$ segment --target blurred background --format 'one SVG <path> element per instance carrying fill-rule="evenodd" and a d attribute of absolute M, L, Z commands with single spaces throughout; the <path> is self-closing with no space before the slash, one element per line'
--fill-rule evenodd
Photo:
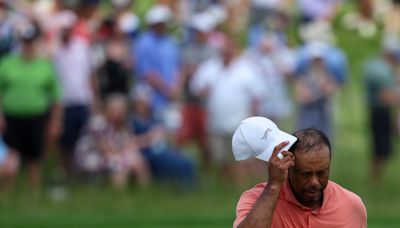
<path fill-rule="evenodd" d="M 112 0 L 0 0 L 0 227 L 232 227 L 236 204 L 242 192 L 267 179 L 267 164 L 256 160 L 234 162 L 230 138 L 242 119 L 255 115 L 267 117 L 275 121 L 281 129 L 291 133 L 306 127 L 315 127 L 328 135 L 333 145 L 331 179 L 361 196 L 368 209 L 368 227 L 400 227 L 400 171 L 399 137 L 400 129 L 400 1 L 391 0 Z"/>

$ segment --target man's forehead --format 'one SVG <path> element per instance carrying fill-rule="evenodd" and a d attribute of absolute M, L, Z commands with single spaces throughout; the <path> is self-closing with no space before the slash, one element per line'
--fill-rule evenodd
<path fill-rule="evenodd" d="M 295 157 L 295 162 L 296 168 L 308 168 L 325 167 L 330 165 L 330 153 L 328 147 L 323 147 L 325 148 L 321 148 L 321 150 L 314 150 L 305 152 L 301 151 L 294 153 Z"/>

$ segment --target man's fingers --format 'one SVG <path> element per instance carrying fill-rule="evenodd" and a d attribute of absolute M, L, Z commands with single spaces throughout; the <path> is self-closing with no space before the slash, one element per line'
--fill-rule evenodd
<path fill-rule="evenodd" d="M 288 170 L 289 168 L 294 166 L 295 164 L 293 159 L 289 159 L 285 161 L 281 166 L 283 170 Z"/>
<path fill-rule="evenodd" d="M 293 153 L 292 153 L 288 151 L 282 151 L 281 153 L 283 154 L 281 155 L 288 156 L 294 157 Z"/>
<path fill-rule="evenodd" d="M 288 155 L 284 156 L 284 157 L 285 158 L 281 159 L 281 164 L 282 164 L 289 160 L 294 160 L 292 156 Z"/>
<path fill-rule="evenodd" d="M 279 153 L 282 154 L 283 157 L 292 157 L 290 158 L 295 159 L 294 155 L 292 155 L 294 154 L 288 151 L 283 151 Z"/>
<path fill-rule="evenodd" d="M 271 156 L 273 158 L 275 158 L 280 151 L 287 145 L 290 143 L 287 141 L 285 141 L 281 143 L 275 147 L 273 152 Z"/>

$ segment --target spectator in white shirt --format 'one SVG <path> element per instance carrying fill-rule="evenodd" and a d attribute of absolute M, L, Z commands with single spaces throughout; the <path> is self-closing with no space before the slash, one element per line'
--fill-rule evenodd
<path fill-rule="evenodd" d="M 195 73 L 191 85 L 193 92 L 206 97 L 207 99 L 208 128 L 212 162 L 221 169 L 225 180 L 233 180 L 240 185 L 247 181 L 251 171 L 250 170 L 254 161 L 249 161 L 241 163 L 232 163 L 231 140 L 233 133 L 242 120 L 250 116 L 257 114 L 260 101 L 264 93 L 263 80 L 253 63 L 242 57 L 237 44 L 225 38 L 223 47 L 221 49 L 221 56 L 210 59 L 201 64 Z"/>
<path fill-rule="evenodd" d="M 90 55 L 90 44 L 81 38 L 74 35 L 73 30 L 74 22 L 72 22 L 62 30 L 61 37 L 61 45 L 56 51 L 54 58 L 55 66 L 62 88 L 62 103 L 64 112 L 63 117 L 64 121 L 63 126 L 63 132 L 61 136 L 61 142 L 62 162 L 65 170 L 69 175 L 72 170 L 72 161 L 74 148 L 82 128 L 86 123 L 89 117 L 91 107 L 93 103 L 94 90 L 92 78 L 92 67 Z"/>

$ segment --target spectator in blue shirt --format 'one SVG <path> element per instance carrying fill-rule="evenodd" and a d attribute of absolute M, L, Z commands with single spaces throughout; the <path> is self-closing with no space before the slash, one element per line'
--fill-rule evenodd
<path fill-rule="evenodd" d="M 167 25 L 172 15 L 170 9 L 162 5 L 155 5 L 148 11 L 145 19 L 150 28 L 140 35 L 134 47 L 135 58 L 137 61 L 137 71 L 138 81 L 145 83 L 151 86 L 154 91 L 152 107 L 155 113 L 155 117 L 159 119 L 162 112 L 170 102 L 174 96 L 178 79 L 180 65 L 179 60 L 179 50 L 178 45 L 172 36 L 168 35 L 166 31 Z"/>

